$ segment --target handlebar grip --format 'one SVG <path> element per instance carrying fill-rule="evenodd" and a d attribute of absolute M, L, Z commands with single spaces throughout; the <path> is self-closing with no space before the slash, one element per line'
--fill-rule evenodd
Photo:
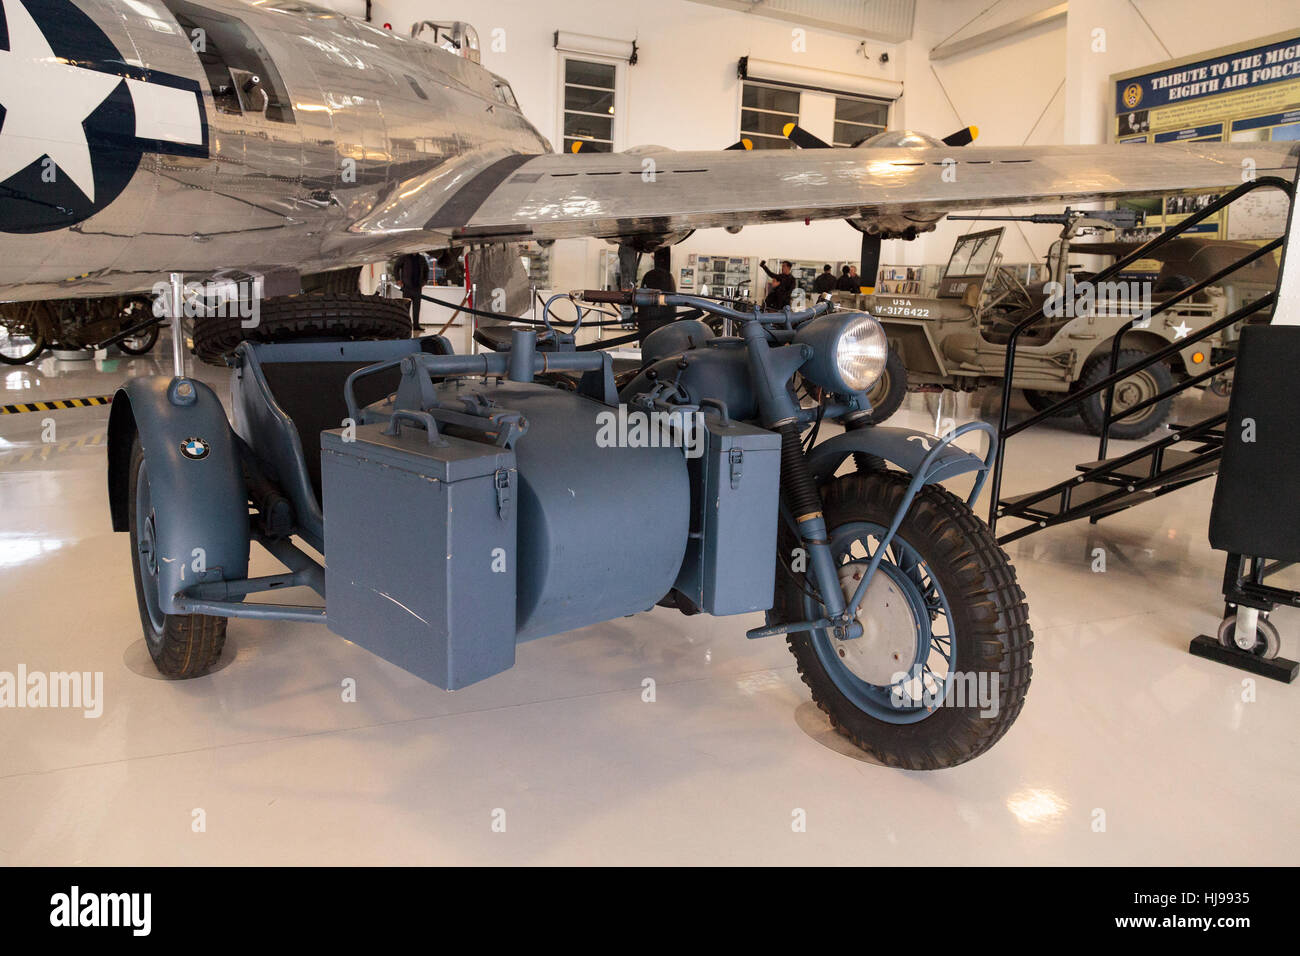
<path fill-rule="evenodd" d="M 632 304 L 632 292 L 621 290 L 583 290 L 580 294 L 582 299 L 587 302 L 626 305 Z"/>

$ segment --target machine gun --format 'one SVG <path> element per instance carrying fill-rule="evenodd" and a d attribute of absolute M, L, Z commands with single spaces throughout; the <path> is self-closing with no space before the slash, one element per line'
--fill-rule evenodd
<path fill-rule="evenodd" d="M 1143 211 L 1132 209 L 1098 210 L 1080 210 L 1067 207 L 1062 214 L 1037 214 L 1017 216 L 947 215 L 948 220 L 977 221 L 1012 221 L 1042 224 L 1054 224 L 1062 226 L 1062 238 L 1073 238 L 1081 228 L 1128 229 L 1141 225 L 1143 221 Z"/>
<path fill-rule="evenodd" d="M 1143 211 L 1132 209 L 1098 210 L 1080 210 L 1067 207 L 1062 213 L 1015 216 L 947 215 L 948 220 L 983 221 L 1010 221 L 1061 225 L 1060 237 L 1052 245 L 1047 254 L 1048 271 L 1054 281 L 1063 282 L 1069 270 L 1070 241 L 1086 229 L 1130 229 L 1142 224 L 1144 216 Z"/>

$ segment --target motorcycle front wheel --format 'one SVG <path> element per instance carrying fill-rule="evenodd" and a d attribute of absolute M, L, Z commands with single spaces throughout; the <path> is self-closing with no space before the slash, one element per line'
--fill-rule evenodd
<path fill-rule="evenodd" d="M 929 771 L 959 765 L 989 750 L 1007 731 L 1020 713 L 1031 676 L 1032 637 L 1025 600 L 1010 562 L 989 531 L 962 500 L 934 485 L 922 488 L 908 510 L 858 609 L 863 635 L 841 641 L 825 630 L 792 633 L 786 638 L 813 699 L 839 733 L 889 767 Z M 834 478 L 821 489 L 829 539 L 846 601 L 856 588 L 904 498 L 909 477 L 896 471 L 873 471 Z M 779 569 L 772 620 L 786 623 L 819 618 L 822 612 L 811 577 Z M 784 550 L 779 567 L 794 568 L 790 555 L 800 545 L 784 525 L 778 546 Z"/>

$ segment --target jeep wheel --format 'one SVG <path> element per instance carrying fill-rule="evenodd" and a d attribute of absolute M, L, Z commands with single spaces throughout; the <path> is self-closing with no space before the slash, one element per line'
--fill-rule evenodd
<path fill-rule="evenodd" d="M 872 408 L 871 422 L 880 424 L 896 412 L 906 397 L 908 381 L 907 371 L 901 358 L 895 350 L 890 348 L 884 372 L 879 379 L 867 392 Z"/>
<path fill-rule="evenodd" d="M 787 640 L 813 698 L 839 733 L 888 766 L 914 770 L 951 768 L 985 752 L 1004 735 L 1019 714 L 1031 676 L 1032 638 L 1024 596 L 1009 560 L 986 527 L 960 499 L 938 486 L 925 486 L 913 502 L 867 590 L 857 618 L 865 630 L 861 637 L 840 641 L 825 630 L 789 634 Z M 830 542 L 846 597 L 851 595 L 891 523 L 908 487 L 909 477 L 893 470 L 833 478 L 821 492 Z M 822 613 L 811 578 L 780 572 L 772 621 L 813 620 Z M 780 545 L 784 556 L 796 545 L 792 533 L 783 524 Z"/>
<path fill-rule="evenodd" d="M 264 343 L 313 340 L 406 339 L 411 335 L 409 304 L 405 299 L 392 299 L 356 294 L 315 293 L 272 297 L 261 301 L 256 326 L 244 329 L 242 316 L 201 316 L 195 319 L 194 330 L 195 352 L 202 361 L 216 365 L 224 365 L 224 358 L 243 340 Z"/>
<path fill-rule="evenodd" d="M 1040 412 L 1063 400 L 1067 397 L 1067 393 L 1061 392 L 1049 392 L 1030 389 L 1022 389 L 1023 393 L 1027 402 L 1034 412 Z M 1051 418 L 1071 418 L 1079 414 L 1078 405 L 1059 411 Z"/>
<path fill-rule="evenodd" d="M 153 505 L 148 471 L 139 438 L 135 436 L 129 472 L 129 513 L 130 541 L 138 606 L 145 638 L 151 657 L 160 673 L 171 678 L 192 678 L 204 675 L 219 659 L 225 642 L 227 618 L 197 614 L 179 615 L 166 613 L 161 610 L 159 598 L 156 514 Z"/>
<path fill-rule="evenodd" d="M 1122 412 L 1173 387 L 1173 376 L 1168 366 L 1161 362 L 1150 366 L 1118 382 L 1114 387 L 1113 415 L 1117 416 Z M 1165 398 L 1131 417 L 1112 422 L 1109 437 L 1123 439 L 1140 439 L 1151 433 L 1168 420 L 1173 398 Z M 1105 391 L 1101 390 L 1082 402 L 1080 410 L 1084 424 L 1092 435 L 1100 435 L 1104 416 Z M 1109 353 L 1089 359 L 1083 369 L 1077 387 L 1083 390 L 1105 379 L 1109 373 Z M 1121 370 L 1147 357 L 1148 353 L 1140 349 L 1123 349 L 1119 352 L 1117 369 Z"/>
<path fill-rule="evenodd" d="M 44 303 L 16 303 L 8 307 L 10 313 L 0 312 L 0 363 L 19 365 L 29 363 L 43 352 L 47 344 L 40 327 L 39 309 Z M 12 313 L 22 313 L 20 317 Z"/>

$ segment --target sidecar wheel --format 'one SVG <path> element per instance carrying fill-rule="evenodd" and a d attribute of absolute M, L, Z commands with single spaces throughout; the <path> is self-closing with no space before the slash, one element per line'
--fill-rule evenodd
<path fill-rule="evenodd" d="M 138 435 L 133 445 L 130 468 L 129 517 L 131 551 L 138 605 L 146 644 L 157 669 L 165 676 L 180 679 L 202 676 L 212 668 L 221 656 L 226 636 L 227 618 L 198 614 L 176 615 L 163 612 L 159 604 L 156 517 L 152 502 L 147 466 Z"/>
<path fill-rule="evenodd" d="M 1020 712 L 1031 675 L 1032 638 L 1024 596 L 1009 561 L 989 531 L 962 501 L 938 486 L 926 486 L 915 498 L 865 596 L 857 618 L 865 630 L 860 638 L 839 642 L 826 631 L 794 633 L 787 638 L 803 679 L 837 731 L 888 766 L 916 771 L 954 767 L 988 750 L 1005 734 Z M 903 499 L 909 477 L 893 470 L 835 478 L 823 488 L 823 502 L 831 544 L 846 595 L 851 593 Z M 773 617 L 781 622 L 819 617 L 820 607 L 811 597 L 812 582 L 781 571 Z M 783 528 L 782 548 L 794 548 L 794 538 Z"/>

